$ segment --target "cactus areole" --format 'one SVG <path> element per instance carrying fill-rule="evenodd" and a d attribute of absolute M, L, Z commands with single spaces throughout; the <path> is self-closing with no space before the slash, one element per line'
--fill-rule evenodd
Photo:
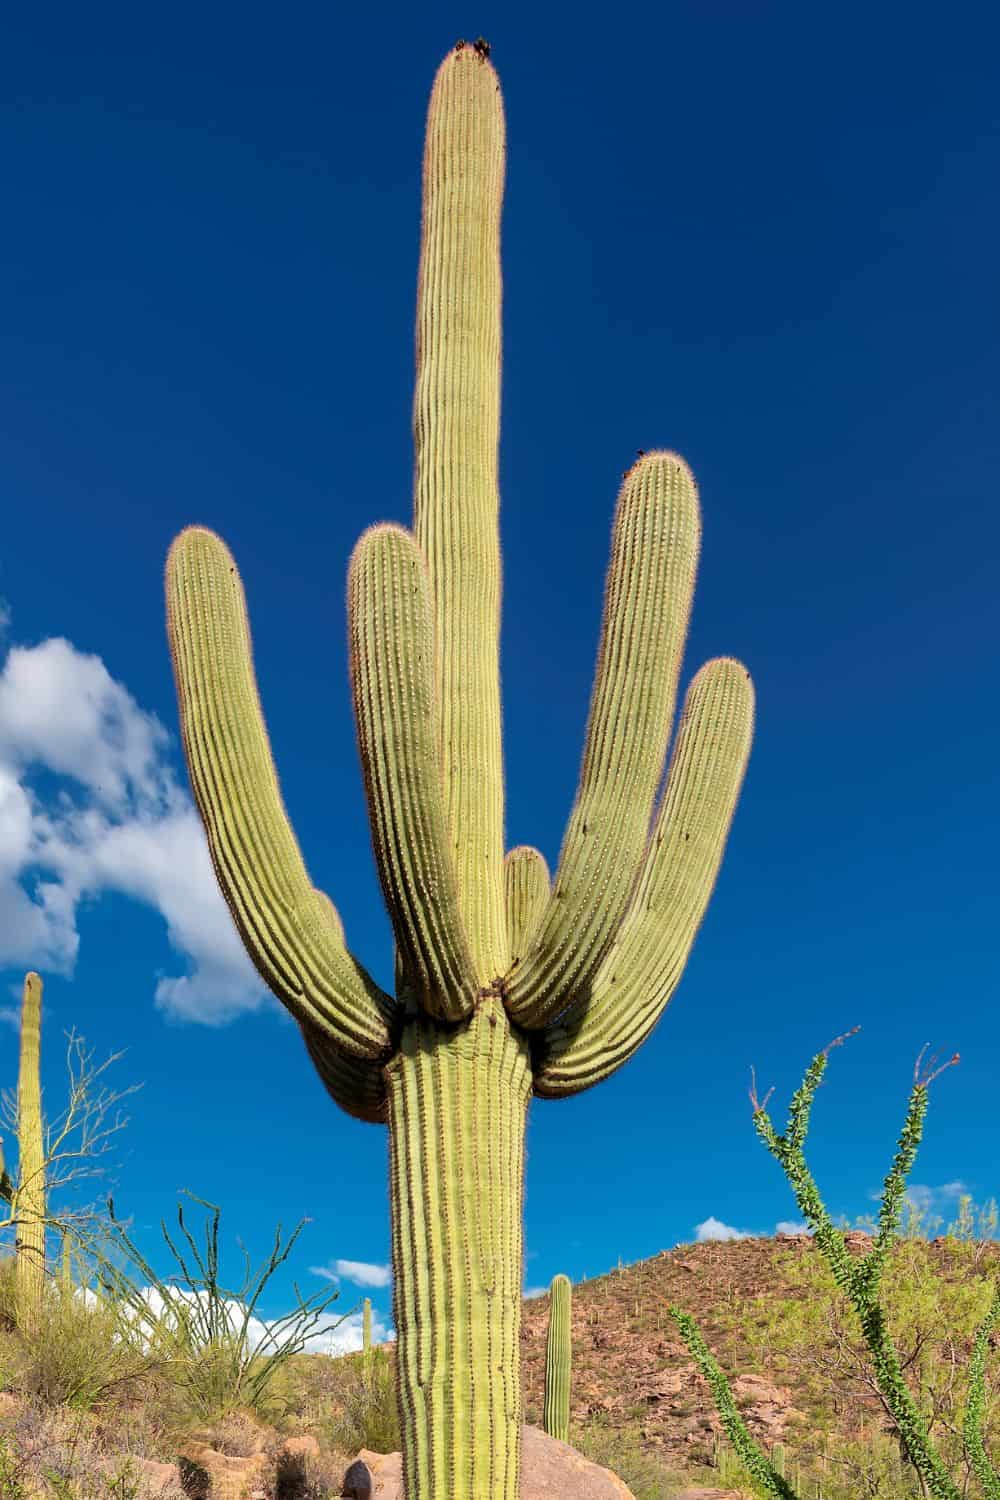
<path fill-rule="evenodd" d="M 733 658 L 714 659 L 698 672 L 688 690 L 660 796 L 701 533 L 696 488 L 686 464 L 670 451 L 647 452 L 628 472 L 619 490 L 598 660 L 579 785 L 552 890 L 542 854 L 525 846 L 505 852 L 498 646 L 500 591 L 497 474 L 501 346 L 499 234 L 505 153 L 503 104 L 495 71 L 484 50 L 457 46 L 438 69 L 427 116 L 418 297 L 413 531 L 383 523 L 362 534 L 349 564 L 348 611 L 351 686 L 375 857 L 396 940 L 396 997 L 385 994 L 348 950 L 335 906 L 310 880 L 284 809 L 258 697 L 242 583 L 226 545 L 208 529 L 188 528 L 172 544 L 167 567 L 168 626 L 188 769 L 222 891 L 256 969 L 296 1019 L 313 1063 L 333 1099 L 352 1116 L 389 1126 L 391 1229 L 404 1477 L 408 1500 L 517 1500 L 519 1473 L 523 1138 L 531 1094 L 557 1100 L 595 1085 L 622 1065 L 650 1034 L 676 986 L 712 888 L 749 753 L 753 708 L 749 673 Z"/>

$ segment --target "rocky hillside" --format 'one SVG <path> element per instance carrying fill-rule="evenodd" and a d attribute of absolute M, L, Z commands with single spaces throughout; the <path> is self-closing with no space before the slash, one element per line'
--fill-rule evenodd
<path fill-rule="evenodd" d="M 846 1438 L 886 1428 L 881 1403 L 834 1327 L 826 1340 L 795 1360 L 776 1348 L 772 1358 L 746 1332 L 784 1299 L 816 1298 L 807 1273 L 828 1274 L 818 1250 L 807 1235 L 682 1246 L 573 1287 L 573 1350 L 572 1417 L 581 1426 L 598 1414 L 609 1427 L 638 1432 L 643 1448 L 674 1468 L 711 1463 L 721 1429 L 705 1382 L 696 1369 L 666 1310 L 671 1302 L 694 1316 L 728 1378 L 750 1429 L 768 1450 L 777 1441 L 791 1448 L 816 1445 L 819 1430 Z M 886 1277 L 887 1292 L 893 1291 L 893 1272 L 905 1287 L 908 1269 L 917 1264 L 933 1272 L 934 1296 L 924 1290 L 924 1319 L 937 1323 L 937 1350 L 923 1344 L 922 1353 L 965 1367 L 972 1341 L 941 1321 L 950 1308 L 948 1297 L 988 1295 L 988 1276 L 997 1269 L 998 1243 L 983 1247 L 975 1256 L 973 1245 L 946 1238 L 897 1241 Z M 541 1413 L 549 1297 L 525 1302 L 522 1341 L 527 1418 L 538 1421 Z M 854 1230 L 845 1236 L 852 1254 L 864 1254 L 872 1243 L 867 1233 Z M 978 1320 L 971 1300 L 965 1320 L 970 1330 Z"/>

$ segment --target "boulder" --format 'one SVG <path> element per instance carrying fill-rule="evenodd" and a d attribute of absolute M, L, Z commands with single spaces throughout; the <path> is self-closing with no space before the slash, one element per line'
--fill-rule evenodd
<path fill-rule="evenodd" d="M 318 1440 L 312 1434 L 303 1434 L 286 1438 L 282 1443 L 279 1452 L 279 1457 L 286 1457 L 290 1459 L 319 1459 L 321 1450 Z"/>
<path fill-rule="evenodd" d="M 247 1456 L 234 1456 L 222 1454 L 209 1447 L 195 1444 L 189 1447 L 179 1461 L 183 1488 L 192 1500 L 265 1500 L 269 1490 L 269 1473 L 271 1465 L 267 1455 L 262 1452 Z"/>
<path fill-rule="evenodd" d="M 550 1437 L 538 1428 L 526 1425 L 523 1429 L 521 1469 L 521 1500 L 566 1500 L 567 1495 L 576 1500 L 635 1500 L 630 1491 L 616 1475 L 586 1459 L 568 1444 Z M 362 1449 L 345 1474 L 342 1495 L 350 1500 L 403 1500 L 401 1454 L 381 1455 Z"/>
<path fill-rule="evenodd" d="M 141 1485 L 141 1494 L 156 1500 L 161 1496 L 169 1500 L 183 1493 L 181 1486 L 180 1470 L 177 1464 L 164 1462 L 134 1455 L 126 1455 L 113 1459 L 102 1459 L 99 1466 L 109 1481 L 109 1494 L 112 1493 L 112 1482 L 124 1473 L 128 1480 L 138 1480 Z M 132 1493 L 127 1481 L 121 1492 Z"/>
<path fill-rule="evenodd" d="M 696 1487 L 686 1489 L 675 1496 L 675 1500 L 746 1500 L 744 1491 L 711 1487 Z"/>

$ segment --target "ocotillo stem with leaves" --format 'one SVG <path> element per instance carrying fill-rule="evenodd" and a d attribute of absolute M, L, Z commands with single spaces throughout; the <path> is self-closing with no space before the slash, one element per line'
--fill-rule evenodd
<path fill-rule="evenodd" d="M 648 1038 L 677 985 L 713 886 L 750 749 L 753 693 L 745 667 L 729 657 L 710 661 L 692 680 L 663 780 L 700 539 L 697 491 L 687 464 L 667 450 L 650 451 L 628 471 L 618 497 L 595 683 L 576 804 L 571 814 L 553 890 L 539 851 L 522 846 L 505 854 L 499 667 L 498 435 L 500 406 L 500 217 L 506 147 L 502 98 L 487 48 L 459 45 L 438 69 L 427 118 L 417 318 L 414 527 L 375 525 L 358 542 L 348 571 L 349 661 L 354 710 L 375 858 L 396 944 L 396 997 L 385 994 L 347 948 L 337 910 L 308 875 L 281 799 L 254 675 L 245 600 L 233 556 L 213 532 L 191 527 L 173 543 L 167 567 L 168 626 L 188 769 L 220 884 L 252 962 L 299 1023 L 311 1059 L 334 1100 L 355 1117 L 389 1125 L 392 1254 L 406 1500 L 517 1500 L 519 1470 L 523 1146 L 529 1097 L 562 1098 L 601 1082 Z"/>
<path fill-rule="evenodd" d="M 958 1060 L 957 1055 L 935 1070 L 921 1073 L 923 1052 L 918 1060 L 906 1116 L 893 1162 L 884 1182 L 877 1233 L 870 1252 L 855 1260 L 848 1251 L 842 1230 L 834 1227 L 804 1158 L 804 1145 L 814 1095 L 824 1075 L 831 1049 L 845 1041 L 850 1032 L 834 1040 L 812 1060 L 800 1088 L 793 1094 L 785 1134 L 777 1134 L 763 1103 L 758 1102 L 755 1087 L 751 1090 L 755 1129 L 784 1170 L 803 1214 L 838 1286 L 852 1304 L 873 1361 L 877 1386 L 925 1492 L 939 1500 L 960 1500 L 961 1488 L 949 1475 L 929 1433 L 927 1423 L 906 1382 L 881 1299 L 881 1280 L 890 1246 L 897 1233 L 906 1184 L 922 1134 L 930 1081 Z M 691 1317 L 673 1306 L 670 1313 L 709 1385 L 725 1429 L 744 1463 L 767 1493 L 785 1500 L 797 1500 L 775 1463 L 769 1463 L 742 1421 L 727 1382 Z M 1000 1316 L 1000 1292 L 998 1288 L 975 1340 L 964 1429 L 967 1454 L 989 1500 L 1000 1500 L 1000 1478 L 987 1456 L 982 1439 L 986 1347 L 990 1331 Z"/>
<path fill-rule="evenodd" d="M 568 1441 L 569 1433 L 570 1393 L 572 1347 L 571 1320 L 571 1284 L 567 1276 L 560 1274 L 553 1279 L 550 1290 L 550 1304 L 547 1336 L 543 1417 L 543 1427 L 546 1433 L 563 1441 Z"/>

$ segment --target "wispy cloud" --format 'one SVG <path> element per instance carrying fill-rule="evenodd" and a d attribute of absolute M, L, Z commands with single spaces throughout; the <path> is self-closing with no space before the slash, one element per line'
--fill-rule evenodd
<path fill-rule="evenodd" d="M 80 902 L 113 890 L 156 909 L 164 919 L 170 943 L 184 959 L 186 972 L 160 977 L 155 989 L 156 1005 L 174 1018 L 218 1025 L 267 1003 L 267 992 L 249 963 L 217 886 L 201 825 L 188 795 L 179 785 L 170 755 L 170 735 L 153 714 L 144 711 L 98 656 L 82 653 L 64 638 L 50 638 L 33 647 L 12 646 L 0 671 L 0 966 L 25 966 L 71 975 L 79 949 L 77 913 Z"/>
<path fill-rule="evenodd" d="M 805 1221 L 779 1221 L 775 1227 L 775 1234 L 795 1234 L 812 1233 Z"/>
<path fill-rule="evenodd" d="M 525 1286 L 523 1293 L 524 1300 L 532 1300 L 541 1297 L 547 1294 L 551 1288 L 544 1286 Z"/>
<path fill-rule="evenodd" d="M 391 1284 L 391 1266 L 386 1264 L 367 1263 L 344 1259 L 335 1259 L 325 1266 L 311 1266 L 310 1273 L 337 1284 L 344 1281 L 363 1288 L 385 1288 Z"/>

